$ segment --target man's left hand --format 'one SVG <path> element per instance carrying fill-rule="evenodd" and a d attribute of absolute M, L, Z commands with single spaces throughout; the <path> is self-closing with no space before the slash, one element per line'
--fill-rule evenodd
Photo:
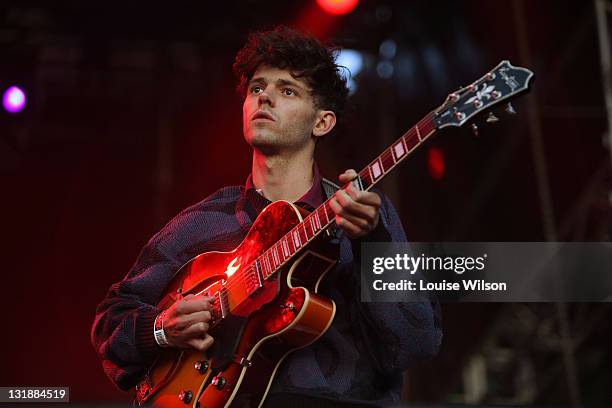
<path fill-rule="evenodd" d="M 349 169 L 339 176 L 339 180 L 341 184 L 349 183 L 345 188 L 338 190 L 330 201 L 330 206 L 336 215 L 335 220 L 336 224 L 346 232 L 349 237 L 353 239 L 362 237 L 370 232 L 378 225 L 379 219 L 379 211 L 381 204 L 381 199 L 376 193 L 365 191 L 361 191 L 349 182 L 356 178 L 358 173 L 353 169 Z"/>

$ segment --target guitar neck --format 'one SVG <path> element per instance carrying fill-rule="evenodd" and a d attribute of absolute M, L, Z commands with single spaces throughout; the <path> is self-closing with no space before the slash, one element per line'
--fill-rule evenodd
<path fill-rule="evenodd" d="M 306 217 L 275 244 L 254 261 L 254 266 L 256 271 L 263 279 L 267 279 L 274 275 L 282 265 L 296 254 L 323 231 L 334 223 L 335 215 L 330 205 L 331 197 Z M 358 177 L 353 181 L 360 190 L 369 191 L 431 135 L 435 132 L 436 128 L 433 120 L 434 112 L 427 115 L 420 121 L 395 141 L 370 163 L 358 173 Z"/>
<path fill-rule="evenodd" d="M 418 123 L 396 140 L 368 165 L 358 173 L 358 177 L 355 182 L 358 183 L 359 189 L 368 191 L 410 154 L 424 141 L 435 132 L 436 129 L 433 120 L 433 112 L 426 116 Z"/>

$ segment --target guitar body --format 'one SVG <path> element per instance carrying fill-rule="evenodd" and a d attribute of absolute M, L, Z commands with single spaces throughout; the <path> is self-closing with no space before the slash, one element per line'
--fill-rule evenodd
<path fill-rule="evenodd" d="M 254 274 L 246 274 L 240 279 L 230 279 L 231 275 L 240 273 L 242 266 L 249 265 L 301 221 L 308 212 L 285 201 L 276 201 L 263 210 L 240 245 L 231 252 L 208 252 L 195 257 L 181 268 L 170 283 L 158 306 L 162 309 L 169 307 L 181 295 L 224 292 L 227 300 L 213 314 L 215 320 L 208 332 L 216 341 L 208 351 L 164 349 L 137 388 L 137 402 L 141 405 L 160 407 L 198 407 L 259 406 L 263 403 L 279 365 L 291 351 L 307 346 L 319 338 L 330 326 L 335 313 L 335 303 L 317 294 L 318 285 L 325 274 L 336 263 L 337 249 L 320 238 L 303 248 L 272 277 L 260 283 Z"/>

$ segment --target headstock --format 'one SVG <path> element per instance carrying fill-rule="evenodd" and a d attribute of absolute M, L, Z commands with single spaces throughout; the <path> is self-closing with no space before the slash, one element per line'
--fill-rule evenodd
<path fill-rule="evenodd" d="M 462 126 L 476 115 L 528 90 L 530 81 L 535 74 L 528 69 L 511 65 L 509 61 L 505 60 L 498 64 L 494 69 L 472 84 L 449 95 L 444 103 L 435 111 L 433 121 L 437 129 L 449 126 Z"/>

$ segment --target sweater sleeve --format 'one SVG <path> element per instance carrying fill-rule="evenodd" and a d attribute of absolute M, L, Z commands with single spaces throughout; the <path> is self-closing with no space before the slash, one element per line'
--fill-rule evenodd
<path fill-rule="evenodd" d="M 407 242 L 401 222 L 389 199 L 384 195 L 377 191 L 382 200 L 379 224 L 371 233 L 359 240 L 351 241 L 354 257 L 353 266 L 356 271 L 353 276 L 356 281 L 355 307 L 357 335 L 361 338 L 367 351 L 381 372 L 389 374 L 403 371 L 415 363 L 432 357 L 438 353 L 442 337 L 440 306 L 437 302 L 360 302 L 360 295 L 360 262 L 361 242 Z"/>
<path fill-rule="evenodd" d="M 91 333 L 91 341 L 102 362 L 104 371 L 113 383 L 122 390 L 128 390 L 138 383 L 161 350 L 155 341 L 153 333 L 154 320 L 160 311 L 156 307 L 165 292 L 166 288 L 178 270 L 189 260 L 205 250 L 226 250 L 234 247 L 236 242 L 240 242 L 243 232 L 236 222 L 236 203 L 241 191 L 239 187 L 228 187 L 218 191 L 196 204 L 187 208 L 167 223 L 142 249 L 135 263 L 123 280 L 112 285 L 103 301 L 98 305 Z"/>
<path fill-rule="evenodd" d="M 159 251 L 156 238 L 154 236 L 142 250 L 135 264 L 123 280 L 111 286 L 104 300 L 98 305 L 91 333 L 91 341 L 102 362 L 105 373 L 118 388 L 127 390 L 135 386 L 160 350 L 153 337 L 153 329 L 154 321 L 159 311 L 156 306 L 167 284 L 176 271 L 180 268 L 181 263 Z"/>

